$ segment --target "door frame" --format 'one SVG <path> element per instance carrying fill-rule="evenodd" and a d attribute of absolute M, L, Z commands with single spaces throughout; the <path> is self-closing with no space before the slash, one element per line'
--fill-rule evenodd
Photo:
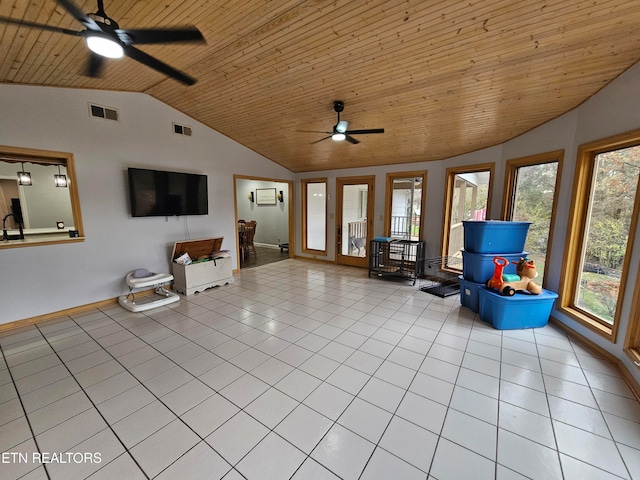
<path fill-rule="evenodd" d="M 369 248 L 370 242 L 373 238 L 373 233 L 375 205 L 375 175 L 369 175 L 367 176 L 337 177 L 336 182 L 335 224 L 335 246 L 336 256 L 335 263 L 339 265 L 344 265 L 368 268 L 370 255 Z M 367 199 L 367 224 L 366 257 L 354 257 L 346 255 L 342 255 L 341 251 L 342 239 L 341 240 L 342 233 L 343 187 L 347 185 L 356 185 L 360 184 L 368 184 Z"/>

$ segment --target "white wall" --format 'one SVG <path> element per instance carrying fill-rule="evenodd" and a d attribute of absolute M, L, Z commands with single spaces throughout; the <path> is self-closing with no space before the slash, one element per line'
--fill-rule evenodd
<path fill-rule="evenodd" d="M 224 235 L 223 248 L 231 251 L 236 269 L 236 230 L 233 191 L 233 174 L 250 174 L 266 178 L 293 179 L 291 172 L 145 94 L 9 85 L 0 85 L 0 144 L 5 145 L 74 153 L 74 157 L 86 240 L 79 243 L 0 250 L 0 324 L 115 297 L 126 292 L 123 277 L 134 268 L 146 268 L 152 271 L 170 271 L 170 254 L 175 241 Z M 126 174 L 129 166 L 208 174 L 209 216 L 131 218 L 129 211 Z M 116 108 L 120 114 L 120 121 L 116 122 L 89 117 L 88 102 Z M 172 133 L 172 121 L 193 126 L 193 137 L 183 137 Z"/>
<path fill-rule="evenodd" d="M 350 169 L 328 172 L 309 172 L 297 175 L 297 179 L 327 176 L 330 193 L 328 231 L 329 244 L 326 259 L 335 259 L 335 223 L 333 213 L 335 209 L 335 178 L 345 176 L 376 175 L 375 210 L 375 236 L 383 233 L 383 223 L 386 173 L 428 169 L 428 184 L 426 188 L 425 230 L 423 237 L 427 244 L 426 257 L 439 257 L 445 187 L 445 172 L 448 167 L 496 162 L 491 203 L 490 218 L 498 219 L 500 214 L 506 160 L 561 149 L 565 151 L 561 181 L 557 194 L 558 200 L 550 264 L 546 267 L 547 285 L 550 290 L 557 291 L 559 286 L 571 199 L 577 149 L 581 144 L 640 128 L 640 109 L 637 102 L 640 97 L 640 63 L 632 67 L 594 96 L 573 110 L 504 144 L 441 161 L 437 161 L 369 168 Z M 633 252 L 630 260 L 628 281 L 621 312 L 621 323 L 615 345 L 555 310 L 552 315 L 568 326 L 621 359 L 640 383 L 640 372 L 622 350 L 628 324 L 634 287 L 639 280 L 638 275 L 640 268 L 640 225 L 638 225 Z M 296 238 L 300 238 L 301 212 L 296 209 Z M 344 147 L 345 163 L 348 163 L 349 145 L 336 145 L 335 149 Z M 297 247 L 296 256 L 304 255 Z"/>

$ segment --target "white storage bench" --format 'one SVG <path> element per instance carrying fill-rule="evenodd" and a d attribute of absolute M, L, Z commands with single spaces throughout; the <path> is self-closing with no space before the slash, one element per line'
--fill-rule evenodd
<path fill-rule="evenodd" d="M 175 242 L 172 256 L 173 260 L 187 253 L 194 262 L 198 259 L 210 257 L 208 261 L 192 263 L 184 265 L 173 262 L 174 290 L 187 296 L 195 293 L 204 291 L 208 288 L 233 283 L 234 279 L 232 272 L 231 258 L 228 252 L 219 251 L 222 245 L 223 237 Z"/>

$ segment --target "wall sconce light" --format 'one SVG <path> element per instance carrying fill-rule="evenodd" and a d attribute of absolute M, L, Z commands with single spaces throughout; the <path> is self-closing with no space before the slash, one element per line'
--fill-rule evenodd
<path fill-rule="evenodd" d="M 21 172 L 17 172 L 18 180 L 18 184 L 24 186 L 30 186 L 32 185 L 32 181 L 30 172 L 28 172 L 24 171 L 24 163 L 22 163 L 22 170 Z"/>
<path fill-rule="evenodd" d="M 277 197 L 279 202 L 281 202 L 281 204 L 284 200 L 284 195 L 283 191 L 279 191 L 279 193 Z"/>
<path fill-rule="evenodd" d="M 255 193 L 251 192 L 247 195 L 247 197 L 252 204 L 254 201 L 254 194 Z"/>
<path fill-rule="evenodd" d="M 60 165 L 58 165 L 58 174 L 54 174 L 54 182 L 56 187 L 68 187 L 67 179 L 66 175 L 60 173 Z"/>

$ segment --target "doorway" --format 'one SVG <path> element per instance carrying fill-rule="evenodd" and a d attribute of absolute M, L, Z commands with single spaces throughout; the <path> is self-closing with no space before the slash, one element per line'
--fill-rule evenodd
<path fill-rule="evenodd" d="M 275 179 L 234 175 L 234 186 L 236 221 L 238 228 L 238 234 L 236 238 L 237 268 L 241 269 L 259 266 L 293 257 L 294 246 L 293 241 L 293 181 Z M 241 241 L 247 239 L 246 230 L 241 228 L 251 224 L 251 246 L 246 245 Z"/>
<path fill-rule="evenodd" d="M 374 195 L 375 176 L 365 176 L 363 177 L 344 177 L 336 179 L 336 260 L 339 265 L 347 265 L 368 268 L 369 253 L 368 248 L 373 233 Z"/>

